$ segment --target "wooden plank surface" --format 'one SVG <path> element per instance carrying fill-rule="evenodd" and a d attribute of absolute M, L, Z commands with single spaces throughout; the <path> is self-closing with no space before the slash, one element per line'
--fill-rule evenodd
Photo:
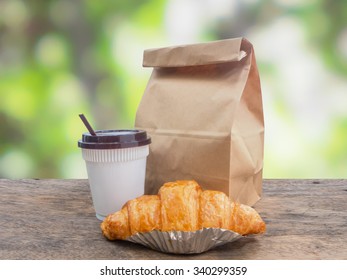
<path fill-rule="evenodd" d="M 237 241 L 201 254 L 193 255 L 176 255 L 160 253 L 146 248 L 142 246 L 124 241 L 118 241 L 110 242 L 103 237 L 99 228 L 100 223 L 95 217 L 89 187 L 87 180 L 59 180 L 55 179 L 41 180 L 28 179 L 24 180 L 14 180 L 0 179 L 0 259 L 347 259 L 347 180 L 263 180 L 263 198 L 255 205 L 255 209 L 260 213 L 267 225 L 267 232 L 263 235 L 246 237 Z"/>

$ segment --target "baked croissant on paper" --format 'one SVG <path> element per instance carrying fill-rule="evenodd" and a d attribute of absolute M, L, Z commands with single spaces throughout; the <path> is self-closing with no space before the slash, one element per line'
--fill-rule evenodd
<path fill-rule="evenodd" d="M 144 195 L 129 201 L 125 204 L 121 210 L 106 217 L 101 226 L 104 236 L 111 240 L 120 239 L 126 239 L 130 236 L 137 233 L 145 233 L 153 230 L 166 231 L 195 231 L 204 228 L 218 228 L 229 229 L 242 235 L 262 233 L 265 232 L 265 224 L 257 212 L 251 207 L 241 204 L 231 202 L 223 192 L 208 190 L 203 191 L 196 181 L 177 181 L 164 184 L 160 189 L 158 195 Z"/>

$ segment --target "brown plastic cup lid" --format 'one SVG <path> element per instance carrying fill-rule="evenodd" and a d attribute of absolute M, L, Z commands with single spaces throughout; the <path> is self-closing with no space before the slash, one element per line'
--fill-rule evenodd
<path fill-rule="evenodd" d="M 82 139 L 78 141 L 78 147 L 86 149 L 116 149 L 129 148 L 143 146 L 147 145 L 151 143 L 151 138 L 147 136 L 146 132 L 142 130 L 101 130 L 95 131 L 97 136 L 94 136 L 89 133 L 85 133 L 82 135 Z"/>

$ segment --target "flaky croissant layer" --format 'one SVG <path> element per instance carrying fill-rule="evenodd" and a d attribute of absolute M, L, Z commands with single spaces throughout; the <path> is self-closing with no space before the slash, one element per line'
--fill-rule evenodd
<path fill-rule="evenodd" d="M 125 204 L 121 210 L 106 217 L 101 224 L 102 233 L 110 240 L 121 239 L 126 239 L 130 236 L 137 233 L 145 233 L 153 230 L 168 231 L 195 231 L 204 228 L 218 228 L 229 229 L 242 235 L 262 233 L 265 232 L 266 227 L 264 222 L 257 212 L 253 208 L 246 205 L 231 202 L 226 195 L 222 192 L 210 190 L 202 190 L 196 181 L 177 181 L 167 183 L 162 186 L 157 195 L 144 195 L 129 201 Z"/>

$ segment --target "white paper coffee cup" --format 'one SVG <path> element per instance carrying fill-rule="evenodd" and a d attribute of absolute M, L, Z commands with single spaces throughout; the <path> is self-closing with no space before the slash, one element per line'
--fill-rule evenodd
<path fill-rule="evenodd" d="M 85 160 L 92 198 L 97 218 L 103 220 L 106 216 L 119 210 L 129 200 L 144 194 L 144 187 L 147 157 L 149 153 L 149 145 L 151 141 L 145 131 L 137 130 L 104 130 L 102 131 L 96 131 L 96 137 L 87 132 L 82 135 L 82 140 L 78 141 L 78 145 L 82 150 L 82 155 Z"/>

